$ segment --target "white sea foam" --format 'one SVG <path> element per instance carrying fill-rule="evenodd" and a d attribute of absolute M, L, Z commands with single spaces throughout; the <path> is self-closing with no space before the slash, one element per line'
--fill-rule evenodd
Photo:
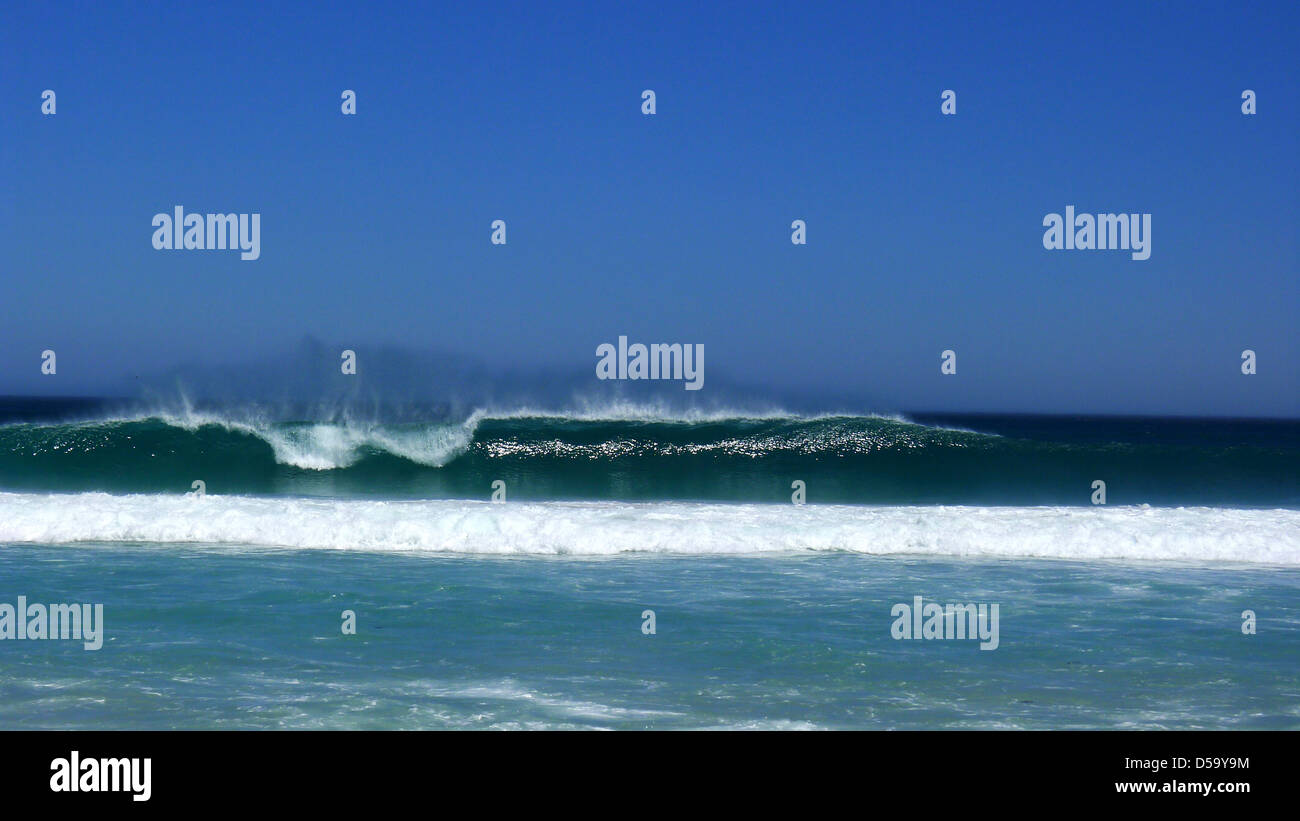
<path fill-rule="evenodd" d="M 235 416 L 201 413 L 187 409 L 178 414 L 158 414 L 151 417 L 173 426 L 191 430 L 210 425 L 260 438 L 270 446 L 277 463 L 313 470 L 329 470 L 347 467 L 360 460 L 367 450 L 387 452 L 420 464 L 437 467 L 444 465 L 469 447 L 482 415 L 473 415 L 464 421 L 443 424 L 389 425 L 361 420 L 344 419 L 330 422 L 292 424 L 275 423 L 254 415 Z"/>
<path fill-rule="evenodd" d="M 816 551 L 839 551 L 875 555 L 921 555 L 1242 563 L 1300 566 L 1300 511 L 1202 508 L 1098 507 L 872 507 L 868 506 L 586 502 L 507 503 L 502 505 L 462 500 L 387 501 L 209 496 L 0 493 L 0 543 L 72 544 L 86 542 L 190 543 L 300 548 L 508 555 L 517 554 L 595 556 L 640 553 L 669 554 L 750 554 Z"/>
<path fill-rule="evenodd" d="M 736 421 L 809 420 L 855 416 L 906 421 L 900 416 L 868 416 L 846 413 L 828 413 L 806 414 L 793 412 L 774 405 L 732 406 L 699 406 L 677 407 L 661 402 L 633 401 L 618 399 L 579 399 L 563 407 L 530 406 L 492 407 L 475 411 L 471 419 L 528 419 L 567 420 L 589 422 L 698 423 Z"/>

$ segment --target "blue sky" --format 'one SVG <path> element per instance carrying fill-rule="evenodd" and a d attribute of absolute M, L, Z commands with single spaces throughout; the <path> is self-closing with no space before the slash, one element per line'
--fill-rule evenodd
<path fill-rule="evenodd" d="M 362 378 L 384 349 L 464 358 L 492 371 L 572 374 L 572 385 L 594 396 L 618 386 L 595 381 L 596 346 L 617 339 L 705 344 L 707 385 L 692 401 L 726 403 L 731 385 L 811 404 L 855 402 L 878 409 L 1300 416 L 1298 4 L 950 4 L 540 4 L 227 4 L 9 3 L 0 14 L 0 286 L 0 393 L 98 394 L 184 372 L 248 363 L 289 368 L 304 337 L 359 351 Z M 154 251 L 151 218 L 180 204 L 190 211 L 260 212 L 262 258 L 248 263 L 232 252 Z M 1044 250 L 1042 218 L 1070 204 L 1082 212 L 1152 213 L 1152 258 L 1136 262 L 1123 252 Z M 507 220 L 508 245 L 489 243 L 491 220 Z M 60 373 L 42 377 L 39 355 L 56 349 Z M 942 350 L 958 351 L 958 375 L 940 375 Z M 808 245 L 790 244 L 791 220 L 807 220 Z M 357 90 L 357 116 L 340 114 L 341 90 Z M 1259 374 L 1240 374 L 1240 352 L 1257 351 Z M 957 91 L 957 116 L 940 115 L 942 90 Z M 1258 114 L 1242 116 L 1240 93 L 1257 92 Z M 42 116 L 40 93 L 56 90 L 57 114 Z M 641 93 L 656 90 L 657 114 L 641 115 Z M 680 384 L 653 386 L 677 398 Z"/>

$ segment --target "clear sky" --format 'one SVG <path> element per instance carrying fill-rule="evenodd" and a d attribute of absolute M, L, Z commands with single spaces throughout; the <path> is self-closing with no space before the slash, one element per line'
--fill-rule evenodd
<path fill-rule="evenodd" d="M 704 343 L 707 379 L 698 401 L 724 401 L 731 384 L 814 403 L 856 398 L 876 409 L 1300 416 L 1299 3 L 1100 3 L 634 3 L 346 4 L 9 2 L 0 11 L 0 393 L 97 394 L 177 369 L 285 362 L 306 337 L 359 351 L 362 375 L 384 348 L 468 359 L 487 369 L 571 373 L 595 395 L 612 385 L 595 381 L 596 347 L 624 333 L 634 341 Z M 236 252 L 155 251 L 151 218 L 179 204 L 191 211 L 261 213 L 261 259 L 242 262 Z M 1045 251 L 1043 217 L 1071 205 L 1081 212 L 1151 213 L 1152 257 L 1141 262 L 1120 251 Z M 58 375 L 40 375 L 40 351 L 58 352 Z M 808 245 L 791 244 L 791 220 L 807 220 Z M 492 220 L 507 220 L 507 245 L 489 243 Z M 940 375 L 942 350 L 957 351 L 958 374 Z M 340 113 L 342 90 L 357 91 L 357 115 Z M 957 115 L 940 114 L 942 90 L 957 92 Z M 1243 377 L 1239 357 L 1255 349 L 1259 373 Z M 42 90 L 57 92 L 57 114 L 41 115 Z M 1256 91 L 1258 114 L 1241 114 L 1242 90 Z M 657 113 L 641 114 L 641 90 L 656 91 Z"/>

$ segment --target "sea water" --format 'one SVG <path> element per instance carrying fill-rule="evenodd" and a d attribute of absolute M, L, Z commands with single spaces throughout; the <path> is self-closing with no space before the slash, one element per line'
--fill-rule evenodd
<path fill-rule="evenodd" d="M 594 412 L 486 411 L 457 418 L 323 416 L 246 409 L 125 410 L 102 403 L 8 403 L 0 412 L 0 600 L 103 604 L 103 646 L 90 652 L 77 640 L 0 640 L 0 728 L 1300 728 L 1300 427 L 1297 423 L 999 417 L 938 418 L 724 413 L 675 417 L 620 408 Z M 896 640 L 890 609 L 917 596 L 936 602 L 997 603 L 1000 615 L 998 649 L 983 652 L 976 640 Z M 1092 505 L 1095 480 L 1106 481 L 1107 503 Z M 794 482 L 804 483 L 807 504 L 792 504 Z M 490 502 L 495 480 L 504 482 L 504 502 Z"/>

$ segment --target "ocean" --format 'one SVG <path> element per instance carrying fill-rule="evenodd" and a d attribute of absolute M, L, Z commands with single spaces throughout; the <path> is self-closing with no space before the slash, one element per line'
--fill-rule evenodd
<path fill-rule="evenodd" d="M 448 728 L 665 729 L 1300 728 L 1300 421 L 1001 416 L 806 414 L 728 409 L 684 413 L 625 403 L 575 410 L 206 406 L 144 406 L 113 400 L 0 400 L 0 608 L 18 601 L 103 604 L 103 645 L 5 636 L 0 612 L 0 729 Z M 898 606 L 928 603 L 998 605 L 996 648 L 967 637 L 899 637 Z"/>

